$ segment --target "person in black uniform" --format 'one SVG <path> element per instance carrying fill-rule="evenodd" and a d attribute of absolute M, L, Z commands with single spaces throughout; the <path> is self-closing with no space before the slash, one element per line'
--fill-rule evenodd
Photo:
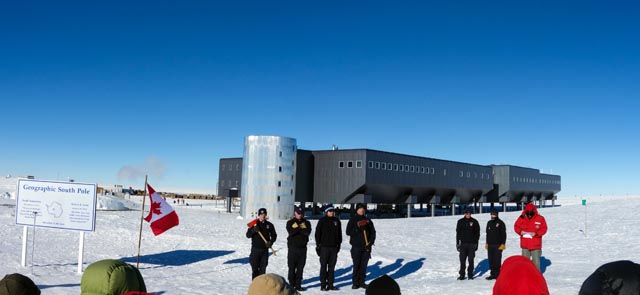
<path fill-rule="evenodd" d="M 502 251 L 505 249 L 506 237 L 506 228 L 504 222 L 499 219 L 497 209 L 492 209 L 490 213 L 491 219 L 487 222 L 486 233 L 486 241 L 485 248 L 488 252 L 488 258 L 490 269 L 490 276 L 486 277 L 487 280 L 492 280 L 497 278 L 500 272 L 502 255 Z"/>
<path fill-rule="evenodd" d="M 346 234 L 350 237 L 351 251 L 351 255 L 353 262 L 352 289 L 364 288 L 366 289 L 368 285 L 365 282 L 367 265 L 371 255 L 371 248 L 375 242 L 376 234 L 375 228 L 372 221 L 365 216 L 366 210 L 366 205 L 359 203 L 356 207 L 356 213 L 348 222 L 346 230 Z"/>
<path fill-rule="evenodd" d="M 341 223 L 339 219 L 334 216 L 335 212 L 332 204 L 329 204 L 324 207 L 325 216 L 319 219 L 316 228 L 315 237 L 317 245 L 315 250 L 320 257 L 320 263 L 321 267 L 320 272 L 321 291 L 338 290 L 334 285 L 334 274 L 337 257 L 342 241 Z"/>
<path fill-rule="evenodd" d="M 267 214 L 267 210 L 264 208 L 260 208 L 258 212 L 258 217 L 255 221 L 250 223 L 253 225 L 249 227 L 246 233 L 246 237 L 252 240 L 251 252 L 249 258 L 250 264 L 252 268 L 252 279 L 262 274 L 265 274 L 269 256 L 268 249 L 272 247 L 273 244 L 276 240 L 277 236 L 274 225 L 266 220 Z"/>
<path fill-rule="evenodd" d="M 459 253 L 460 267 L 458 280 L 465 280 L 465 263 L 468 258 L 468 264 L 467 271 L 468 279 L 473 280 L 474 261 L 475 255 L 478 245 L 480 234 L 479 224 L 477 220 L 471 217 L 471 210 L 467 208 L 464 213 L 464 217 L 458 220 L 456 230 L 456 248 Z"/>
<path fill-rule="evenodd" d="M 306 263 L 307 253 L 307 245 L 311 231 L 311 223 L 305 219 L 303 208 L 295 207 L 294 212 L 294 217 L 287 222 L 286 227 L 288 234 L 287 242 L 288 250 L 288 276 L 289 284 L 298 291 L 302 291 L 306 290 L 301 286 L 303 275 L 303 270 Z"/>

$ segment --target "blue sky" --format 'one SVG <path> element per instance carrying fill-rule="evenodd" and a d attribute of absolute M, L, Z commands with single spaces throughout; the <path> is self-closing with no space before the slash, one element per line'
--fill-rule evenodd
<path fill-rule="evenodd" d="M 480 164 L 509 164 L 536 168 L 562 175 L 563 189 L 560 195 L 640 194 L 639 118 L 640 102 L 640 8 L 635 2 L 577 2 L 538 1 L 534 3 L 455 1 L 428 2 L 326 1 L 315 3 L 304 1 L 267 2 L 263 1 L 76 1 L 22 1 L 0 3 L 0 102 L 3 126 L 0 135 L 0 173 L 56 180 L 71 177 L 78 181 L 142 187 L 144 180 L 133 176 L 149 173 L 150 183 L 160 190 L 215 191 L 219 157 L 241 157 L 245 135 L 282 135 L 296 138 L 301 149 L 368 148 Z"/>

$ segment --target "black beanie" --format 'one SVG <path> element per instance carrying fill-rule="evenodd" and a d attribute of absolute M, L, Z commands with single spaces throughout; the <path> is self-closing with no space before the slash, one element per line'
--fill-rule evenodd
<path fill-rule="evenodd" d="M 498 210 L 494 209 L 491 209 L 490 214 L 491 215 L 495 215 L 497 218 L 499 215 L 499 214 Z"/>
<path fill-rule="evenodd" d="M 397 284 L 395 280 L 387 275 L 382 275 L 384 276 L 379 277 L 371 282 L 367 288 L 365 295 L 400 295 L 401 293 L 399 285 Z"/>
<path fill-rule="evenodd" d="M 39 289 L 31 279 L 23 275 L 18 273 L 13 273 L 5 276 L 0 282 L 0 295 L 37 295 L 41 294 Z"/>

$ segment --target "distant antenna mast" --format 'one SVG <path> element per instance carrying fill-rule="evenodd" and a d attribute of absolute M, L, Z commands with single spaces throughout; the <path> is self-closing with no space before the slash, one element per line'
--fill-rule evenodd
<path fill-rule="evenodd" d="M 332 149 L 333 151 L 338 150 L 339 150 L 339 147 L 338 146 L 334 144 L 333 146 L 332 144 Z"/>

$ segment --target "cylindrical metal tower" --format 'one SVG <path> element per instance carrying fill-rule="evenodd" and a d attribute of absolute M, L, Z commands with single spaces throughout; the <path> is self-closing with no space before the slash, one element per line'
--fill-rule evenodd
<path fill-rule="evenodd" d="M 252 135 L 246 137 L 244 143 L 242 178 L 241 215 L 245 218 L 255 218 L 259 208 L 266 208 L 269 218 L 288 219 L 293 215 L 293 210 L 295 189 L 296 139 L 278 136 L 256 136 Z"/>

